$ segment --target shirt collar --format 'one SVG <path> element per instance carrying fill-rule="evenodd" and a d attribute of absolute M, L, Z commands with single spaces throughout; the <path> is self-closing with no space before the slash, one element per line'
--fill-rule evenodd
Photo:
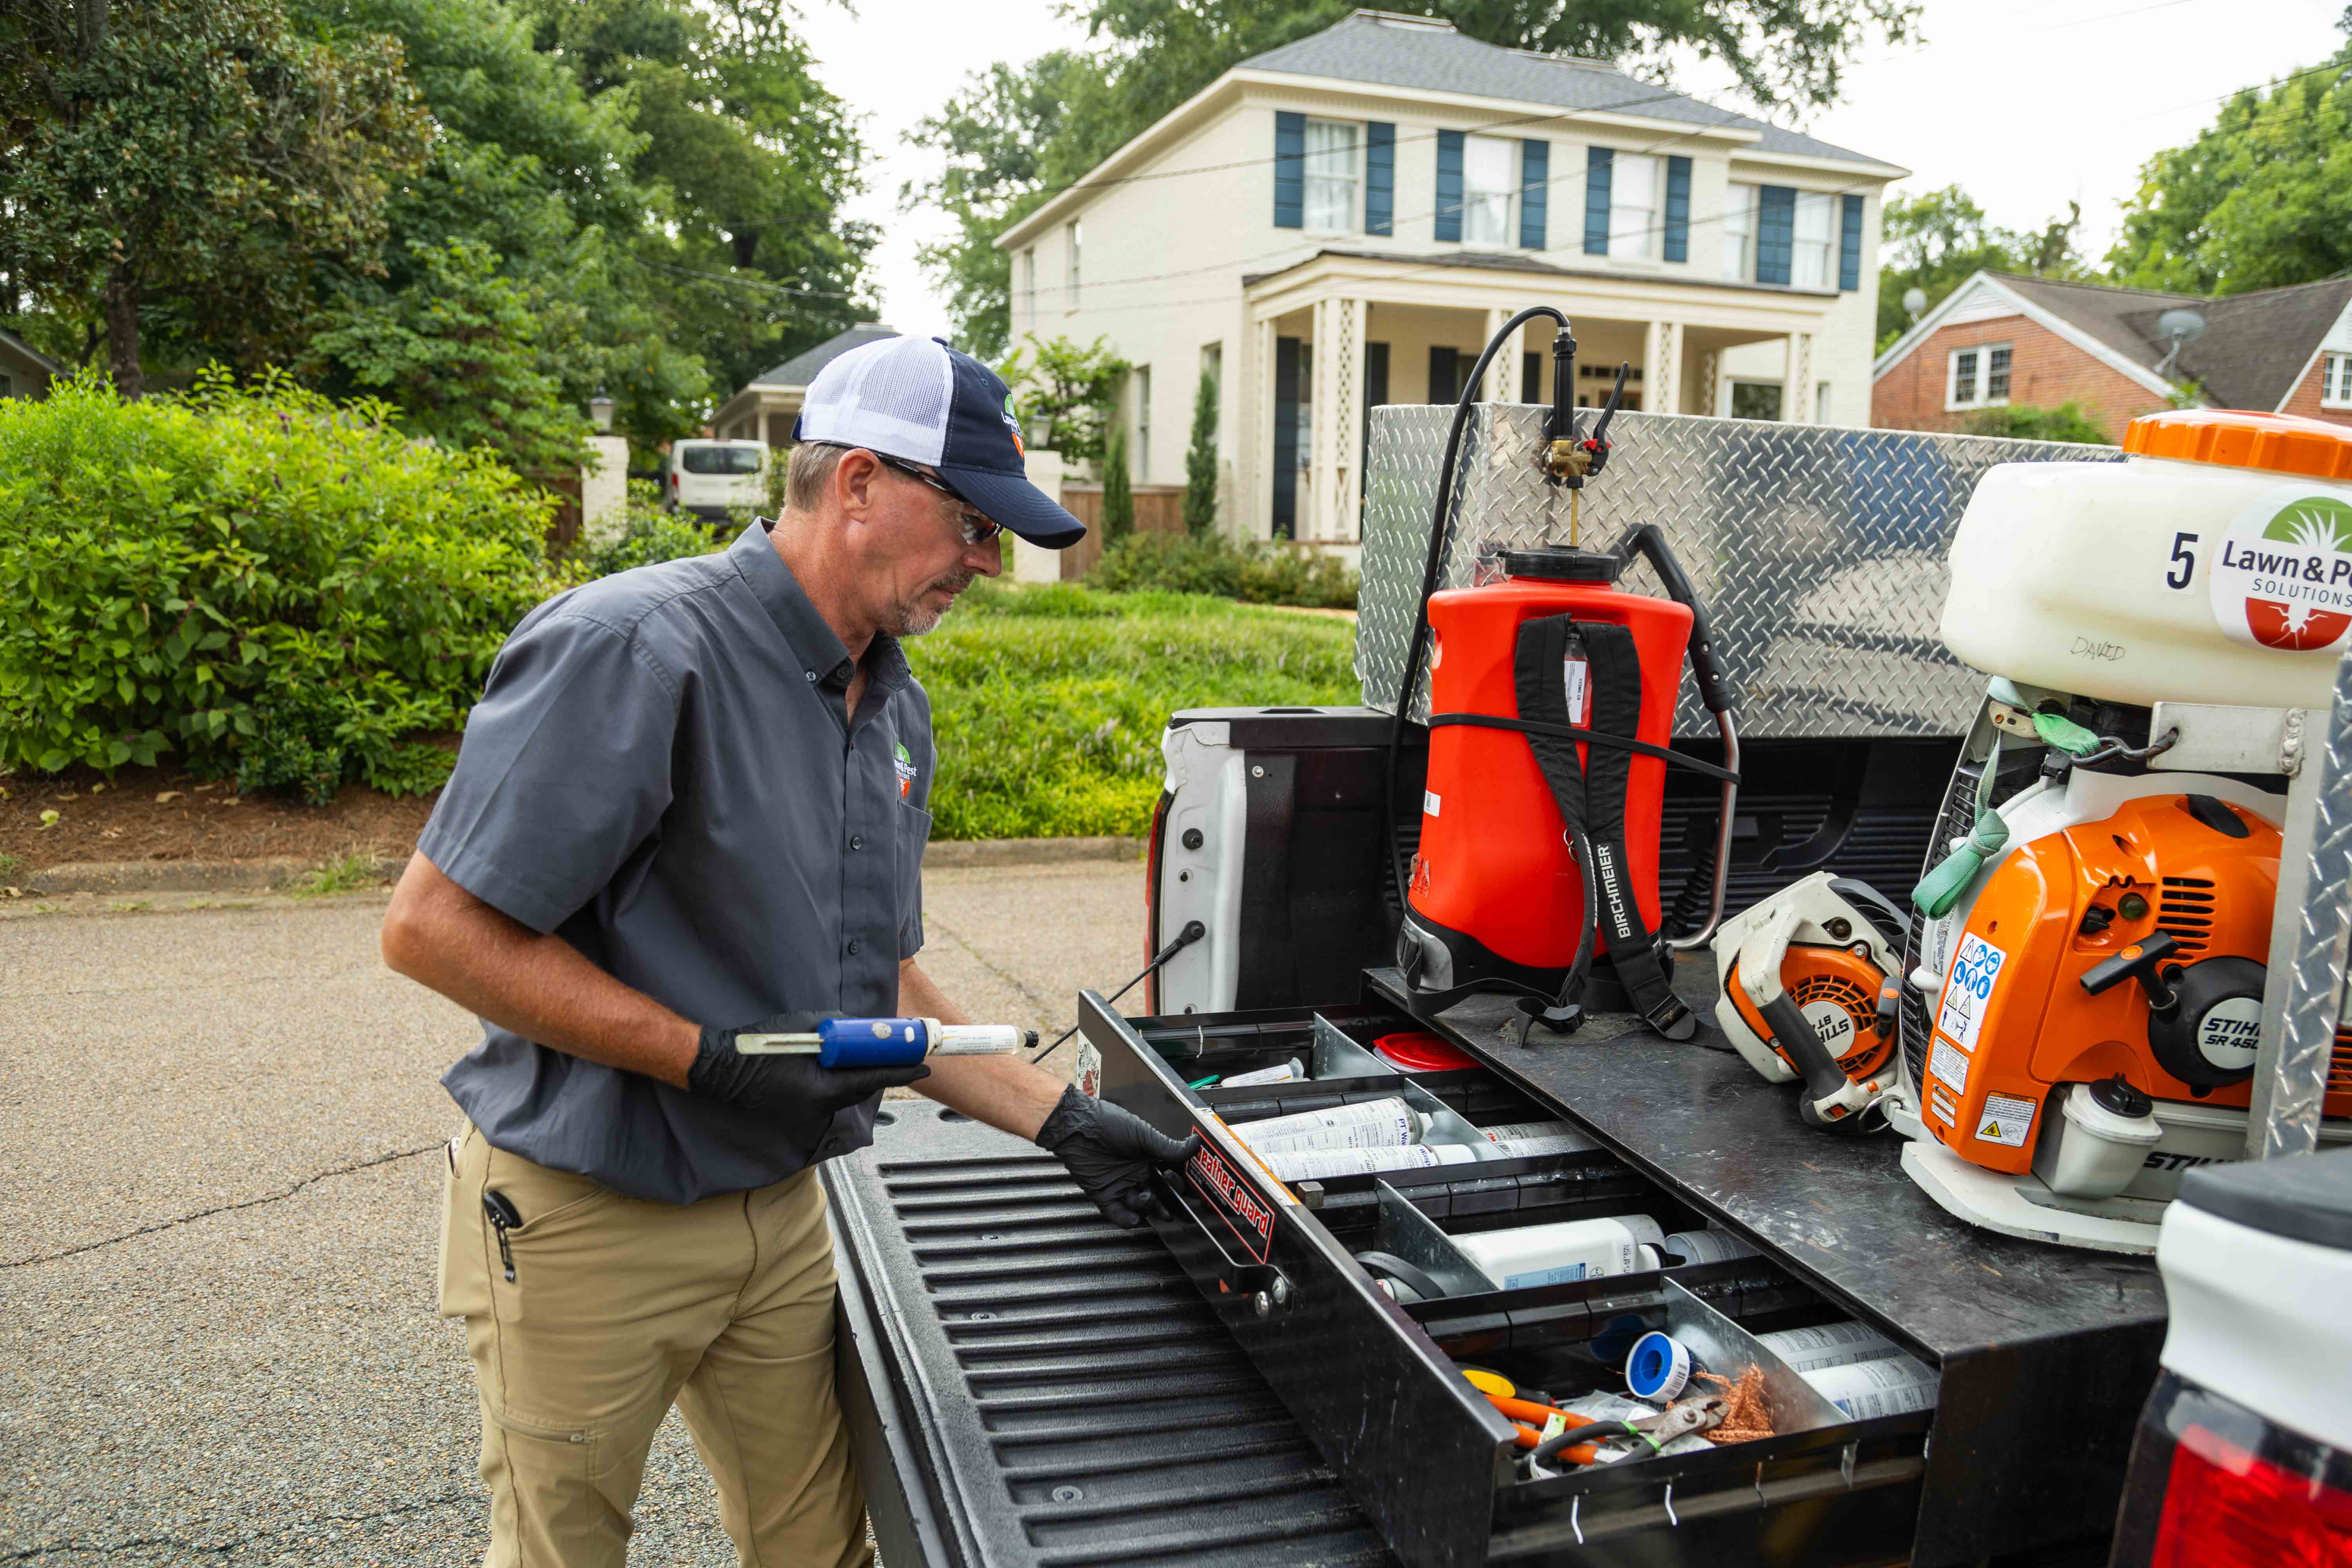
<path fill-rule="evenodd" d="M 838 690 L 846 689 L 856 666 L 842 641 L 814 607 L 772 542 L 767 520 L 755 520 L 730 548 L 727 554 L 815 683 Z M 906 685 L 911 674 L 898 638 L 878 632 L 869 646 L 866 662 L 871 680 L 893 692 Z"/>

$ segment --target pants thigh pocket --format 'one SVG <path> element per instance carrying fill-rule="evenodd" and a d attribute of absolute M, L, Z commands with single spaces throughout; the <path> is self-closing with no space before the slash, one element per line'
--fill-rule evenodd
<path fill-rule="evenodd" d="M 487 1148 L 478 1131 L 469 1126 L 449 1144 L 445 1164 L 444 1205 L 437 1252 L 438 1312 L 444 1318 L 469 1317 L 491 1310 L 490 1283 L 485 1256 L 488 1239 L 481 1204 L 483 1157 Z"/>

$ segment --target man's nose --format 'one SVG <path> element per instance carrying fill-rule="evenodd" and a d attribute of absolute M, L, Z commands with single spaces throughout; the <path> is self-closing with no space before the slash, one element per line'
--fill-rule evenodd
<path fill-rule="evenodd" d="M 963 555 L 964 564 L 984 576 L 993 577 L 1001 575 L 1003 571 L 1003 546 L 1001 541 L 1006 536 L 1000 534 L 977 544 L 967 547 Z"/>

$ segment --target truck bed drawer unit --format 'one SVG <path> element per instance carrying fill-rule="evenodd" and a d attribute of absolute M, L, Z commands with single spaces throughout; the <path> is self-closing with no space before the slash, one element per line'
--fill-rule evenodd
<path fill-rule="evenodd" d="M 1469 1266 L 1452 1238 L 1557 1221 L 1645 1213 L 1669 1233 L 1707 1227 L 1707 1216 L 1592 1140 L 1570 1135 L 1559 1152 L 1507 1158 L 1475 1128 L 1551 1119 L 1546 1108 L 1485 1066 L 1401 1076 L 1367 1048 L 1383 1035 L 1423 1026 L 1379 1005 L 1126 1020 L 1089 994 L 1081 1004 L 1082 1030 L 1100 1059 L 1101 1093 L 1172 1133 L 1199 1129 L 1202 1152 L 1164 1186 L 1161 1237 L 1404 1563 L 1415 1566 L 1485 1563 L 1862 1564 L 1908 1559 L 1918 1510 L 1931 1410 L 1854 1419 L 1817 1394 L 1748 1336 L 1853 1317 L 1764 1255 L 1505 1290 Z M 1593 1391 L 1622 1394 L 1624 1348 L 1651 1327 L 1723 1352 L 1717 1362 L 1736 1375 L 1748 1360 L 1765 1370 L 1775 1436 L 1576 1468 L 1527 1479 L 1514 1427 L 1462 1373 L 1465 1366 L 1486 1367 L 1562 1400 Z M 1430 1116 L 1427 1141 L 1470 1143 L 1473 1163 L 1285 1184 L 1233 1132 L 1248 1121 L 1398 1096 Z M 1447 1293 L 1400 1303 L 1356 1260 L 1371 1251 L 1424 1264 Z M 1312 1080 L 1242 1088 L 1187 1085 L 1296 1058 L 1312 1061 Z"/>

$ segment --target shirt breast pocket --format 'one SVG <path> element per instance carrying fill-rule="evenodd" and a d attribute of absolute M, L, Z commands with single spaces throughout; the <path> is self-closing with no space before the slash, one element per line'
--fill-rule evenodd
<path fill-rule="evenodd" d="M 900 817 L 897 837 L 898 858 L 896 885 L 901 958 L 912 956 L 923 944 L 921 916 L 921 864 L 933 823 L 931 813 L 902 801 L 896 806 Z"/>

